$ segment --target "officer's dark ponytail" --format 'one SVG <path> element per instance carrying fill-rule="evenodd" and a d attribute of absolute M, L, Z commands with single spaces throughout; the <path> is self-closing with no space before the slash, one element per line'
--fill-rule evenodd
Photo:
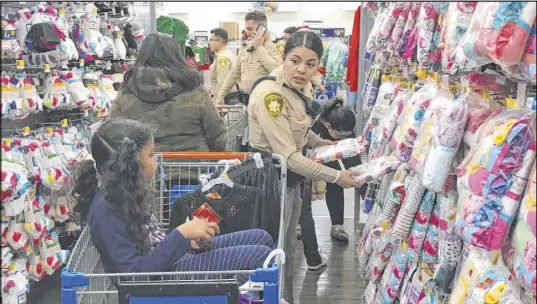
<path fill-rule="evenodd" d="M 356 119 L 355 115 L 352 110 L 344 105 L 344 101 L 339 97 L 335 97 L 323 104 L 320 110 L 320 118 L 331 125 L 332 128 L 337 131 L 342 131 L 346 132 L 354 130 Z"/>
<path fill-rule="evenodd" d="M 307 48 L 311 50 L 317 54 L 319 60 L 322 58 L 324 50 L 323 44 L 321 39 L 318 35 L 311 31 L 307 30 L 300 30 L 293 33 L 286 42 L 283 54 L 284 54 L 284 59 L 294 48 L 302 46 Z"/>

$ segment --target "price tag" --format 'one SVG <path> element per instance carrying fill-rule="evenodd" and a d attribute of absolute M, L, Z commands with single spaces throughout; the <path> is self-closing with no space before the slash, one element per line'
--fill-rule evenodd
<path fill-rule="evenodd" d="M 33 246 L 29 245 L 31 246 L 27 246 L 24 250 L 26 254 L 26 255 L 30 255 L 33 251 Z"/>
<path fill-rule="evenodd" d="M 508 109 L 512 109 L 519 108 L 519 105 L 517 104 L 517 100 L 513 98 L 505 97 L 506 106 Z"/>
<path fill-rule="evenodd" d="M 112 68 L 112 63 L 111 62 L 107 62 L 106 69 L 109 70 Z"/>
<path fill-rule="evenodd" d="M 50 65 L 48 64 L 44 64 L 44 71 L 45 73 L 49 73 L 50 71 Z"/>
<path fill-rule="evenodd" d="M 28 136 L 30 133 L 30 128 L 27 126 L 23 128 L 23 134 L 24 136 Z"/>
<path fill-rule="evenodd" d="M 416 72 L 416 76 L 420 79 L 425 79 L 427 76 L 427 72 L 424 70 L 420 70 Z"/>
<path fill-rule="evenodd" d="M 433 80 L 437 83 L 438 83 L 438 74 L 437 72 L 433 72 L 432 75 Z"/>
<path fill-rule="evenodd" d="M 24 60 L 17 60 L 16 63 L 16 68 L 19 69 L 24 69 Z"/>
<path fill-rule="evenodd" d="M 50 135 L 54 134 L 53 133 L 53 129 L 52 128 L 48 128 L 47 130 L 47 134 Z"/>
<path fill-rule="evenodd" d="M 84 59 L 80 59 L 79 61 L 79 65 L 80 67 L 84 67 L 85 62 Z"/>
<path fill-rule="evenodd" d="M 96 59 L 95 62 L 95 64 L 100 64 L 102 61 L 100 59 Z"/>
<path fill-rule="evenodd" d="M 64 17 L 65 15 L 65 10 L 61 9 L 60 11 L 59 9 L 59 16 L 60 16 Z"/>
<path fill-rule="evenodd" d="M 11 138 L 6 138 L 4 141 L 4 145 L 7 146 L 11 146 Z"/>
<path fill-rule="evenodd" d="M 133 55 L 131 55 L 130 58 L 131 60 L 135 60 L 135 56 Z"/>
<path fill-rule="evenodd" d="M 490 102 L 490 91 L 488 89 L 484 88 L 482 91 L 482 98 L 486 101 Z"/>
<path fill-rule="evenodd" d="M 67 127 L 68 125 L 68 120 L 66 119 L 62 119 L 61 123 L 62 125 L 62 127 Z"/>
<path fill-rule="evenodd" d="M 84 115 L 83 113 L 84 117 L 88 117 L 89 115 L 89 110 L 88 109 L 84 109 Z"/>
<path fill-rule="evenodd" d="M 415 90 L 415 84 L 414 82 L 410 82 L 409 84 L 409 88 L 411 92 L 414 92 Z"/>
<path fill-rule="evenodd" d="M 102 115 L 102 109 L 96 109 L 97 117 L 101 117 Z"/>
<path fill-rule="evenodd" d="M 93 15 L 96 16 L 98 15 L 98 11 L 97 8 L 94 8 L 93 11 Z"/>

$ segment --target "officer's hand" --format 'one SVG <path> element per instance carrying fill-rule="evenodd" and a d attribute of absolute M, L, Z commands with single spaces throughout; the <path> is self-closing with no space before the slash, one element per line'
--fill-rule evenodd
<path fill-rule="evenodd" d="M 329 140 L 327 140 L 324 139 L 320 141 L 317 146 L 319 147 L 323 146 L 334 145 L 337 143 Z"/>
<path fill-rule="evenodd" d="M 216 105 L 224 105 L 224 100 L 222 99 L 218 100 L 217 98 L 216 103 Z"/>
<path fill-rule="evenodd" d="M 253 33 L 255 34 L 252 34 L 253 39 L 252 42 L 252 46 L 256 49 L 263 45 L 264 40 L 264 36 L 262 35 L 258 35 L 257 33 Z"/>
<path fill-rule="evenodd" d="M 326 94 L 326 88 L 325 87 L 321 85 L 318 89 L 319 89 L 322 94 Z"/>
<path fill-rule="evenodd" d="M 361 174 L 360 172 L 343 170 L 341 171 L 340 172 L 340 176 L 337 182 L 337 184 L 343 188 L 348 188 L 352 187 L 359 188 L 361 185 L 356 181 L 355 181 L 353 177 Z"/>

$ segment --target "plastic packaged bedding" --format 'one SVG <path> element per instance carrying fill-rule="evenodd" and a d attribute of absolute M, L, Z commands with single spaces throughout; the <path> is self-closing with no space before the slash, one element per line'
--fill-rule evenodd
<path fill-rule="evenodd" d="M 520 80 L 532 83 L 536 83 L 536 73 L 537 37 L 537 29 L 535 21 L 534 22 L 522 58 L 519 64 L 511 66 L 505 69 L 508 74 L 512 77 L 516 78 Z"/>
<path fill-rule="evenodd" d="M 351 171 L 359 172 L 361 174 L 353 177 L 360 184 L 365 184 L 379 179 L 392 172 L 396 170 L 401 163 L 393 156 L 383 156 L 366 163 L 349 169 Z"/>
<path fill-rule="evenodd" d="M 446 30 L 444 46 L 444 50 L 442 56 L 442 66 L 444 71 L 450 71 L 453 67 L 453 62 L 451 61 L 451 57 L 457 45 L 464 35 L 468 28 L 477 5 L 477 2 L 451 2 L 446 16 Z"/>
<path fill-rule="evenodd" d="M 400 39 L 396 46 L 397 54 L 403 59 L 409 59 L 412 55 L 416 46 L 417 40 L 417 34 L 416 25 L 417 19 L 419 15 L 422 2 L 413 2 L 409 9 L 409 13 Z"/>
<path fill-rule="evenodd" d="M 421 203 L 423 197 L 426 191 L 417 175 L 410 178 L 409 187 L 406 192 L 405 199 L 400 209 L 397 217 L 393 227 L 393 233 L 395 237 L 400 240 L 407 240 L 410 234 L 412 224 Z"/>
<path fill-rule="evenodd" d="M 427 264 L 433 265 L 438 264 L 439 243 L 440 239 L 440 208 L 442 200 L 437 193 L 435 200 L 435 204 L 429 220 L 429 226 L 428 226 L 422 252 L 422 261 Z"/>
<path fill-rule="evenodd" d="M 470 69 L 492 62 L 496 63 L 505 69 L 520 62 L 525 50 L 521 45 L 526 45 L 531 31 L 531 27 L 535 20 L 537 7 L 535 2 L 480 2 L 475 11 L 469 28 L 455 52 L 453 61 L 456 65 Z"/>
<path fill-rule="evenodd" d="M 415 171 L 421 174 L 423 171 L 423 167 L 429 150 L 431 146 L 431 142 L 434 134 L 436 133 L 436 129 L 438 125 L 440 115 L 450 108 L 453 102 L 452 99 L 448 98 L 449 92 L 445 90 L 439 90 L 438 96 L 432 100 L 425 113 L 421 127 L 419 131 L 414 145 L 409 163 L 410 167 Z"/>
<path fill-rule="evenodd" d="M 436 97 L 437 89 L 435 85 L 431 83 L 427 83 L 413 95 L 410 101 L 405 106 L 404 114 L 400 118 L 400 123 L 398 126 L 392 139 L 392 148 L 394 148 L 395 154 L 398 159 L 403 162 L 408 162 L 410 158 L 415 141 L 422 123 L 424 115 L 432 100 Z"/>
<path fill-rule="evenodd" d="M 397 216 L 401 206 L 405 199 L 406 192 L 405 185 L 407 177 L 409 177 L 410 171 L 407 164 L 403 162 L 398 168 L 395 173 L 394 177 L 389 187 L 380 219 L 384 221 L 389 221 L 393 225 Z"/>
<path fill-rule="evenodd" d="M 331 145 L 315 148 L 312 152 L 311 159 L 316 162 L 323 164 L 337 160 L 341 160 L 349 158 L 354 157 L 364 152 L 366 148 L 365 145 L 363 136 L 356 138 L 350 138 L 338 141 L 335 145 Z"/>
<path fill-rule="evenodd" d="M 501 119 L 508 114 L 498 115 L 492 122 L 498 121 L 492 133 L 484 137 L 469 153 L 458 169 L 460 198 L 459 199 L 457 219 L 457 230 L 464 240 L 474 246 L 490 250 L 500 249 L 518 209 L 525 185 L 535 158 L 535 144 L 532 140 L 532 132 L 530 124 L 531 116 L 524 116 L 524 111 L 510 111 L 522 115 L 506 120 Z"/>
<path fill-rule="evenodd" d="M 421 7 L 420 14 L 418 18 L 417 26 L 418 30 L 417 51 L 417 59 L 418 63 L 423 64 L 429 62 L 429 55 L 431 50 L 433 37 L 436 27 L 436 22 L 438 18 L 439 12 L 439 7 L 438 3 L 432 2 L 424 2 Z"/>
<path fill-rule="evenodd" d="M 536 214 L 537 204 L 536 193 L 537 173 L 536 164 L 534 163 L 522 202 L 520 207 L 512 241 L 514 249 L 514 260 L 513 262 L 515 275 L 522 284 L 535 295 L 537 294 L 536 263 L 537 248 L 536 244 L 537 230 L 537 218 Z"/>
<path fill-rule="evenodd" d="M 390 36 L 386 43 L 386 48 L 387 52 L 392 53 L 395 49 L 397 44 L 401 38 L 406 23 L 409 15 L 410 8 L 413 3 L 411 2 L 403 2 L 399 15 L 395 23 Z"/>
<path fill-rule="evenodd" d="M 408 240 L 409 249 L 408 252 L 408 260 L 416 260 L 419 255 L 420 255 L 425 239 L 430 217 L 434 208 L 435 202 L 435 193 L 430 191 L 426 191 L 415 217 L 411 230 L 409 239 Z"/>
<path fill-rule="evenodd" d="M 389 263 L 384 272 L 380 285 L 381 288 L 377 294 L 377 299 L 381 300 L 380 303 L 394 303 L 395 299 L 397 296 L 407 268 L 408 262 L 408 245 L 406 241 L 402 241 L 397 245 L 398 249 L 393 253 Z M 379 301 L 375 302 L 379 304 Z"/>
<path fill-rule="evenodd" d="M 462 97 L 453 102 L 449 110 L 444 111 L 440 117 L 436 131 L 432 138 L 432 146 L 428 153 L 423 169 L 422 180 L 424 186 L 428 189 L 435 192 L 440 192 L 446 187 L 444 187 L 451 169 L 453 160 L 456 154 L 463 136 L 468 116 L 468 110 L 465 99 L 466 98 Z"/>
<path fill-rule="evenodd" d="M 374 159 L 384 155 L 388 155 L 390 150 L 389 144 L 396 128 L 400 117 L 405 107 L 406 100 L 410 98 L 411 94 L 410 91 L 398 89 L 398 92 L 392 103 L 392 105 L 387 113 L 380 122 L 378 129 L 371 141 L 368 157 L 370 159 Z"/>
<path fill-rule="evenodd" d="M 390 259 L 393 249 L 393 238 L 391 235 L 391 224 L 387 221 L 380 221 L 375 228 L 371 233 L 373 245 L 374 250 L 368 267 L 369 277 L 368 275 L 369 280 L 373 282 L 377 282 L 381 279 L 385 269 Z"/>

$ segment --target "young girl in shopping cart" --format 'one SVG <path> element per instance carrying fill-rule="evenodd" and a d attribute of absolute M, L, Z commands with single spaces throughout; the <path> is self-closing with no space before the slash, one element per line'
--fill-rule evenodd
<path fill-rule="evenodd" d="M 91 152 L 94 159 L 81 162 L 77 171 L 74 190 L 74 196 L 77 201 L 76 209 L 87 222 L 91 230 L 91 236 L 94 244 L 100 253 L 105 271 L 111 273 L 161 272 L 168 271 L 213 271 L 254 270 L 263 266 L 264 261 L 273 249 L 273 241 L 270 235 L 263 230 L 249 230 L 218 236 L 219 226 L 201 219 L 194 219 L 175 228 L 166 236 L 158 226 L 156 218 L 152 214 L 152 191 L 149 187 L 157 168 L 153 137 L 150 130 L 138 121 L 123 119 L 114 119 L 104 123 L 93 136 L 91 143 Z M 204 240 L 210 240 L 210 246 L 201 250 L 198 243 Z M 237 276 L 238 284 L 244 284 L 249 278 Z"/>

